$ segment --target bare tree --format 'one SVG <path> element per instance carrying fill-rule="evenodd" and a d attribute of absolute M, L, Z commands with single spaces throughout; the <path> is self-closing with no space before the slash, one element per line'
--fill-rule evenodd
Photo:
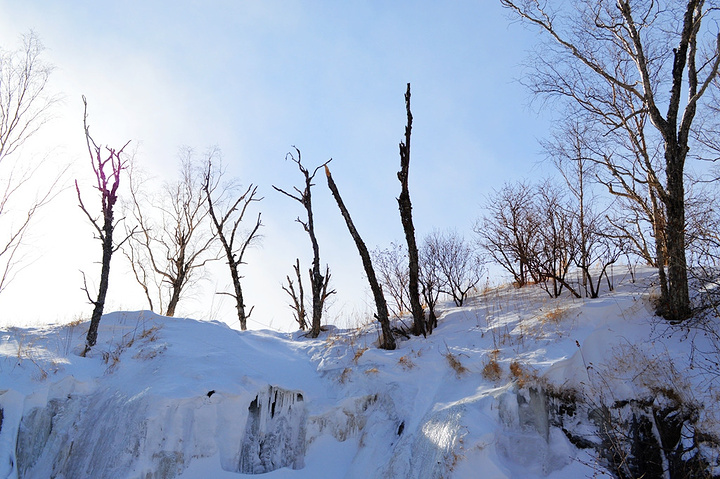
<path fill-rule="evenodd" d="M 1 223 L 0 244 L 0 292 L 13 280 L 17 272 L 22 269 L 24 240 L 37 211 L 50 202 L 58 192 L 62 171 L 48 184 L 40 187 L 34 199 L 27 205 L 20 206 L 16 199 L 18 195 L 30 188 L 33 178 L 43 163 L 32 166 L 26 158 L 19 159 L 15 153 L 50 119 L 50 110 L 59 98 L 48 93 L 48 81 L 53 67 L 42 60 L 43 46 L 34 32 L 23 36 L 23 45 L 15 50 L 0 50 L 0 217 Z"/>
<path fill-rule="evenodd" d="M 554 143 L 545 143 L 546 150 L 551 154 L 556 167 L 565 181 L 566 189 L 570 193 L 568 213 L 574 216 L 575 263 L 582 273 L 582 286 L 586 295 L 592 298 L 598 297 L 603 277 L 607 277 L 607 269 L 618 260 L 625 251 L 627 230 L 618 231 L 606 214 L 610 207 L 598 208 L 599 201 L 592 188 L 592 181 L 597 178 L 596 171 L 598 163 L 593 160 L 593 153 L 587 151 L 585 139 L 586 128 L 575 122 L 570 122 L 561 132 L 561 136 L 556 136 Z M 647 251 L 647 244 L 644 240 L 644 232 L 641 228 L 635 241 L 639 244 L 643 241 L 643 248 Z M 637 212 L 638 201 L 630 204 L 635 207 L 631 211 Z M 643 198 L 637 198 L 641 203 Z M 598 276 L 592 276 L 594 271 Z"/>
<path fill-rule="evenodd" d="M 312 206 L 311 188 L 313 184 L 312 182 L 317 171 L 327 165 L 331 159 L 314 169 L 312 173 L 302 165 L 300 149 L 295 148 L 296 156 L 289 152 L 286 157 L 296 163 L 304 178 L 304 190 L 294 187 L 295 193 L 290 193 L 273 185 L 275 190 L 301 203 L 306 210 L 307 220 L 303 221 L 299 217 L 295 220 L 301 224 L 310 237 L 313 253 L 313 266 L 310 272 L 312 299 L 312 320 L 310 336 L 314 338 L 319 335 L 324 304 L 328 289 L 329 275 L 323 276 L 320 269 L 319 247 L 315 233 Z"/>
<path fill-rule="evenodd" d="M 257 197 L 257 186 L 249 185 L 247 189 L 233 200 L 228 201 L 227 197 L 232 191 L 231 186 L 220 186 L 215 176 L 222 177 L 222 171 L 213 167 L 213 151 L 208 156 L 203 188 L 206 196 L 208 211 L 215 229 L 215 233 L 221 244 L 227 260 L 233 285 L 233 293 L 227 293 L 235 299 L 237 312 L 241 330 L 247 330 L 247 320 L 252 312 L 253 307 L 246 313 L 239 269 L 244 262 L 243 258 L 248 246 L 258 237 L 258 231 L 261 225 L 261 216 L 259 212 L 253 228 L 240 239 L 238 230 L 245 216 L 246 211 L 249 205 L 262 199 Z M 220 187 L 215 199 L 213 196 L 219 185 Z"/>
<path fill-rule="evenodd" d="M 87 122 L 87 102 L 83 95 L 84 111 L 83 123 L 87 147 L 96 181 L 96 188 L 100 194 L 101 208 L 101 217 L 97 218 L 90 213 L 83 202 L 77 180 L 75 185 L 80 207 L 92 224 L 102 245 L 102 254 L 100 282 L 96 299 L 92 299 L 85 280 L 84 289 L 93 307 L 90 326 L 86 338 L 86 344 L 82 356 L 86 355 L 89 350 L 96 344 L 99 324 L 102 316 L 109 284 L 109 279 L 111 258 L 115 251 L 131 236 L 132 232 L 119 244 L 114 244 L 113 235 L 116 225 L 114 217 L 114 209 L 118 198 L 117 191 L 120 184 L 121 173 L 127 165 L 121 158 L 124 149 L 129 142 L 118 150 L 106 146 L 107 158 L 102 157 L 102 148 L 95 143 L 90 134 Z"/>
<path fill-rule="evenodd" d="M 131 239 L 124 251 L 130 262 L 136 279 L 143 289 L 151 309 L 159 311 L 168 316 L 174 316 L 177 306 L 186 290 L 200 279 L 208 262 L 218 259 L 211 250 L 215 237 L 206 223 L 209 215 L 207 196 L 204 191 L 204 168 L 195 162 L 192 150 L 188 148 L 181 152 L 180 180 L 164 184 L 159 194 L 152 196 L 145 194 L 147 180 L 136 170 L 130 168 L 130 201 L 127 207 L 129 216 L 133 218 L 138 231 Z"/>
<path fill-rule="evenodd" d="M 296 263 L 293 266 L 297 282 L 297 292 L 295 288 L 293 281 L 288 274 L 286 278 L 288 285 L 282 285 L 282 289 L 290 296 L 293 302 L 289 305 L 293 310 L 296 322 L 297 322 L 300 330 L 304 332 L 307 328 L 307 316 L 304 301 L 304 290 L 302 284 L 302 279 L 300 271 L 300 266 L 299 259 L 296 259 Z"/>
<path fill-rule="evenodd" d="M 506 183 L 501 189 L 495 190 L 485 203 L 486 214 L 477 221 L 473 229 L 478 236 L 479 244 L 489 255 L 494 261 L 511 274 L 516 285 L 521 288 L 531 280 L 537 281 L 540 279 L 531 277 L 532 271 L 530 267 L 531 258 L 537 246 L 540 224 L 534 209 L 536 190 L 526 182 Z"/>
<path fill-rule="evenodd" d="M 426 237 L 424 243 L 424 248 L 428 250 L 432 263 L 437 270 L 440 277 L 439 290 L 452 298 L 456 306 L 462 306 L 469 293 L 480 281 L 484 273 L 482 261 L 471 246 L 455 231 L 442 232 L 435 230 Z"/>
<path fill-rule="evenodd" d="M 523 20 L 538 27 L 548 35 L 552 43 L 543 45 L 543 54 L 537 57 L 536 72 L 529 85 L 536 94 L 564 98 L 570 106 L 591 116 L 608 131 L 633 128 L 632 121 L 641 114 L 647 114 L 653 128 L 663 145 L 664 169 L 664 183 L 653 168 L 650 178 L 666 213 L 665 237 L 668 255 L 667 296 L 661 299 L 658 310 L 666 319 L 680 321 L 691 315 L 685 252 L 685 195 L 684 174 L 693 125 L 702 97 L 712 86 L 720 66 L 720 36 L 712 16 L 717 13 L 714 3 L 701 0 L 688 0 L 681 2 L 641 2 L 597 0 L 574 3 L 572 12 L 554 12 L 544 3 L 528 0 L 501 0 L 502 4 Z M 629 97 L 635 100 L 629 104 L 623 100 Z M 708 36 L 713 38 L 712 42 L 704 43 Z"/>
<path fill-rule="evenodd" d="M 594 180 L 603 185 L 614 198 L 614 210 L 608 213 L 606 218 L 611 227 L 605 232 L 615 238 L 618 245 L 629 245 L 634 253 L 640 256 L 649 264 L 657 267 L 662 297 L 668 297 L 665 269 L 667 265 L 666 218 L 665 208 L 659 198 L 657 175 L 662 175 L 661 163 L 662 152 L 647 130 L 648 114 L 641 111 L 620 128 L 602 132 L 602 126 L 589 115 L 583 114 L 567 120 L 563 123 L 551 142 L 543 143 L 556 162 L 577 163 L 574 168 L 584 173 L 592 173 Z M 630 112 L 638 109 L 637 100 L 631 95 L 620 93 L 615 98 L 617 107 L 624 107 Z M 575 186 L 568 183 L 574 196 L 579 197 L 579 189 L 585 185 L 585 181 Z"/>
<path fill-rule="evenodd" d="M 408 287 L 409 277 L 407 255 L 406 249 L 400 244 L 392 242 L 389 248 L 383 249 L 377 248 L 371 252 L 373 262 L 379 277 L 379 281 L 384 291 L 391 299 L 389 306 L 392 315 L 399 318 L 406 312 L 410 310 L 408 298 Z"/>
<path fill-rule="evenodd" d="M 380 348 L 390 350 L 396 349 L 395 339 L 390 326 L 388 309 L 387 304 L 382 291 L 382 288 L 377 279 L 370 255 L 366 246 L 356 229 L 349 213 L 341 197 L 338 189 L 332 177 L 329 169 L 326 164 L 325 169 L 328 185 L 336 201 L 350 233 L 355 243 L 362 260 L 363 265 L 376 305 L 377 312 L 375 316 L 381 326 L 382 336 L 380 342 Z"/>
<path fill-rule="evenodd" d="M 576 261 L 578 254 L 578 243 L 577 239 L 578 229 L 576 218 L 566 197 L 565 191 L 547 179 L 536 186 L 536 202 L 533 207 L 540 221 L 540 226 L 538 230 L 538 240 L 535 244 L 536 248 L 530 255 L 530 268 L 534 276 L 538 278 L 545 289 L 551 297 L 559 297 L 565 287 L 575 297 L 580 297 L 578 290 L 569 283 L 568 276 L 571 267 Z"/>
<path fill-rule="evenodd" d="M 401 219 L 406 238 L 409 264 L 409 281 L 408 286 L 409 300 L 413 317 L 413 331 L 414 335 L 426 334 L 424 314 L 419 293 L 419 255 L 415 237 L 415 233 L 412 215 L 412 206 L 408 188 L 411 131 L 413 118 L 410 107 L 410 83 L 408 83 L 405 95 L 405 100 L 407 119 L 404 142 L 400 142 L 399 147 L 400 151 L 401 169 L 397 175 L 401 185 L 401 193 L 397 200 L 399 207 Z"/>
<path fill-rule="evenodd" d="M 432 334 L 433 329 L 437 327 L 438 322 L 436 306 L 444 283 L 440 273 L 440 253 L 436 243 L 430 240 L 430 236 L 426 236 L 420 249 L 420 278 L 419 278 L 422 295 L 428 310 L 427 330 L 428 334 Z"/>

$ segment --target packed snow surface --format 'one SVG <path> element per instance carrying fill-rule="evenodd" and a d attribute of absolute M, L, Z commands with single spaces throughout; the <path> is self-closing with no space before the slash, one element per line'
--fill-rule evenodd
<path fill-rule="evenodd" d="M 713 349 L 706 336 L 688 328 L 671 327 L 652 314 L 653 272 L 645 271 L 633 278 L 627 273 L 614 275 L 615 292 L 604 291 L 599 299 L 550 298 L 539 286 L 517 289 L 509 285 L 485 290 L 459 309 L 446 303 L 437 328 L 429 337 L 399 338 L 396 351 L 377 349 L 378 327 L 373 323 L 347 331 L 329 327 L 317 338 L 266 331 L 237 331 L 222 323 L 163 317 L 150 312 L 116 312 L 102 317 L 98 344 L 86 358 L 79 357 L 88 323 L 49 326 L 41 328 L 3 327 L 0 336 L 0 478 L 232 478 L 264 472 L 267 478 L 465 478 L 604 477 L 603 469 L 592 449 L 579 449 L 550 421 L 540 385 L 618 400 L 635 397 L 656 382 L 672 386 L 703 405 L 703 420 L 713 421 L 715 377 L 704 373 L 699 352 Z M 581 435 L 586 424 L 578 424 L 574 434 Z"/>

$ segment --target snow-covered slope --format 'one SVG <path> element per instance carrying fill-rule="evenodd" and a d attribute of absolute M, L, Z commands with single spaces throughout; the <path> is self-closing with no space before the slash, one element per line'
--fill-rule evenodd
<path fill-rule="evenodd" d="M 713 341 L 699 329 L 672 328 L 651 314 L 652 272 L 646 272 L 634 283 L 629 276 L 615 277 L 616 291 L 593 300 L 551 299 L 538 287 L 518 290 L 508 286 L 488 290 L 461 308 L 446 308 L 432 336 L 401 340 L 395 352 L 376 349 L 377 331 L 374 323 L 355 331 L 329 328 L 317 339 L 265 331 L 239 332 L 221 323 L 162 317 L 146 311 L 107 314 L 101 324 L 98 345 L 87 358 L 78 357 L 87 323 L 37 329 L 12 328 L 0 330 L 0 478 L 232 478 L 264 472 L 268 477 L 429 478 L 575 478 L 600 474 L 607 461 L 596 454 L 610 433 L 603 432 L 597 411 L 637 422 L 640 400 L 671 402 L 695 405 L 692 427 L 712 436 L 716 430 L 715 375 L 703 369 L 717 357 Z M 704 441 L 702 454 L 712 463 L 713 451 Z M 659 421 L 653 430 L 661 436 L 664 430 Z"/>

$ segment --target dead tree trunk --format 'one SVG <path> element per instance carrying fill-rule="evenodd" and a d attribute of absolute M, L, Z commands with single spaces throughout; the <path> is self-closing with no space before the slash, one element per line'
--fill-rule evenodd
<path fill-rule="evenodd" d="M 660 206 L 655 190 L 651 186 L 650 191 L 650 197 L 652 208 L 652 226 L 654 234 L 656 254 L 655 254 L 658 271 L 658 275 L 661 291 L 660 297 L 662 301 L 669 297 L 667 277 L 665 271 L 667 259 L 667 243 L 665 240 L 665 213 Z"/>
<path fill-rule="evenodd" d="M 398 201 L 401 219 L 408 247 L 409 269 L 409 297 L 413 318 L 413 334 L 426 336 L 424 313 L 420 300 L 419 287 L 419 257 L 412 216 L 412 206 L 409 193 L 408 182 L 410 155 L 410 144 L 412 124 L 412 116 L 410 106 L 410 83 L 408 83 L 405 98 L 407 118 L 407 124 L 405 130 L 405 141 L 399 144 L 401 164 L 401 169 L 397 175 L 402 187 Z"/>
<path fill-rule="evenodd" d="M 310 271 L 312 299 L 312 322 L 311 326 L 310 337 L 315 338 L 319 335 L 324 301 L 327 295 L 323 292 L 327 290 L 326 279 L 321 273 L 320 266 L 319 247 L 315 233 L 313 217 L 311 192 L 312 182 L 317 171 L 329 163 L 330 160 L 317 167 L 311 174 L 301 163 L 301 153 L 296 147 L 297 159 L 290 152 L 289 156 L 298 166 L 305 179 L 305 186 L 302 191 L 295 186 L 296 194 L 289 193 L 273 185 L 275 190 L 301 203 L 305 209 L 307 214 L 307 221 L 302 221 L 299 217 L 295 220 L 301 224 L 310 237 L 313 253 L 313 265 Z"/>
<path fill-rule="evenodd" d="M 101 195 L 101 207 L 102 221 L 92 216 L 85 206 L 82 200 L 79 185 L 75 182 L 76 190 L 80 207 L 87 216 L 96 230 L 102 245 L 101 277 L 96 300 L 92 299 L 85 283 L 84 288 L 90 302 L 94 305 L 89 329 L 86 338 L 86 343 L 83 356 L 96 344 L 99 324 L 102 316 L 107 293 L 109 286 L 109 278 L 111 257 L 118 247 L 113 243 L 113 234 L 115 226 L 114 215 L 114 209 L 117 199 L 117 192 L 121 173 L 125 166 L 120 157 L 128 142 L 119 150 L 106 147 L 108 155 L 104 160 L 101 155 L 101 147 L 97 146 L 90 135 L 87 120 L 87 104 L 84 96 L 83 101 L 85 107 L 83 123 L 88 151 L 97 182 L 96 187 Z M 105 170 L 109 167 L 110 171 Z"/>
<path fill-rule="evenodd" d="M 249 313 L 246 309 L 241 283 L 240 281 L 241 277 L 238 270 L 243 261 L 244 253 L 247 247 L 256 235 L 259 229 L 262 225 L 260 212 L 258 216 L 254 227 L 244 242 L 239 254 L 235 254 L 231 245 L 224 236 L 220 236 L 221 241 L 227 257 L 230 270 L 234 294 L 230 294 L 236 299 L 236 308 L 241 328 L 243 331 L 247 329 L 247 320 L 250 316 L 254 307 L 251 307 Z"/>
<path fill-rule="evenodd" d="M 375 316 L 381 326 L 382 335 L 380 348 L 390 350 L 394 350 L 396 347 L 395 340 L 390 327 L 388 308 L 380 285 L 376 277 L 368 249 L 356 229 L 348 211 L 341 197 L 337 187 L 331 175 L 329 168 L 325 165 L 325 170 L 329 187 L 336 201 L 360 255 L 376 305 L 377 313 Z"/>

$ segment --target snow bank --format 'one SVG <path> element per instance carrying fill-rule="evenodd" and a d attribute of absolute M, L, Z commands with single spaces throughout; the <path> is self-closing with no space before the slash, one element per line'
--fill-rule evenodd
<path fill-rule="evenodd" d="M 149 312 L 113 313 L 102 318 L 98 345 L 87 358 L 78 357 L 86 325 L 49 326 L 41 329 L 8 328 L 0 336 L 0 479 L 49 478 L 221 478 L 263 473 L 268 477 L 427 478 L 520 478 L 572 478 L 602 474 L 602 461 L 593 450 L 579 450 L 567 437 L 601 443 L 592 423 L 564 412 L 564 423 L 558 422 L 559 407 L 572 409 L 572 404 L 558 405 L 558 390 L 597 400 L 628 398 L 652 389 L 652 377 L 685 382 L 678 388 L 702 401 L 701 379 L 679 375 L 690 356 L 689 342 L 671 329 L 661 334 L 646 305 L 649 284 L 624 283 L 619 291 L 596 300 L 549 299 L 540 289 L 497 288 L 463 308 L 447 308 L 432 336 L 400 341 L 395 352 L 375 349 L 375 325 L 357 331 L 330 330 L 317 339 L 265 331 L 237 332 L 220 323 L 161 317 Z M 644 361 L 657 365 L 661 359 L 677 366 L 639 375 L 631 372 Z M 489 364 L 498 375 L 487 374 Z"/>

